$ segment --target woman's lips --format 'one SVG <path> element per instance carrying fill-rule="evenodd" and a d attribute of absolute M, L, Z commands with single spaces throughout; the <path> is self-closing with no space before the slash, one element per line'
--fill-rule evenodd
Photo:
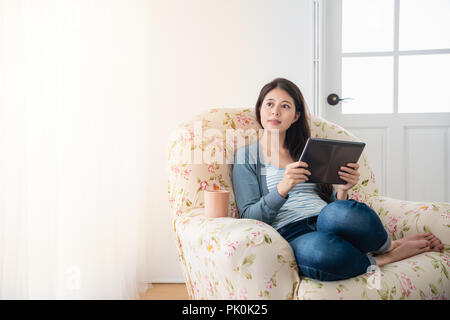
<path fill-rule="evenodd" d="M 272 124 L 277 125 L 281 123 L 280 121 L 276 120 L 269 120 L 268 122 Z"/>

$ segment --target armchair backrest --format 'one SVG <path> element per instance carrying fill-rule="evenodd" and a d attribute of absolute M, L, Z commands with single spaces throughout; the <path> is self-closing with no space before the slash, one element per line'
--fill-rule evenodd
<path fill-rule="evenodd" d="M 215 108 L 195 116 L 189 121 L 181 123 L 172 134 L 169 140 L 168 161 L 169 180 L 168 189 L 171 214 L 175 217 L 196 208 L 204 207 L 203 190 L 208 189 L 230 190 L 230 197 L 228 215 L 234 217 L 238 216 L 231 178 L 233 160 L 236 150 L 243 146 L 256 141 L 257 133 L 261 128 L 256 119 L 254 108 Z M 368 198 L 378 194 L 378 189 L 375 182 L 375 177 L 364 151 L 358 161 L 360 176 L 359 182 L 349 193 L 350 197 L 358 201 L 366 202 Z M 312 137 L 352 141 L 360 141 L 357 137 L 339 126 L 315 115 L 311 115 L 309 119 Z"/>

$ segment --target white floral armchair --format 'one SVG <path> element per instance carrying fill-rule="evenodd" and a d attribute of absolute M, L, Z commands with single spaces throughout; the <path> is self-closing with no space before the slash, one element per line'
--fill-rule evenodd
<path fill-rule="evenodd" d="M 169 181 L 168 190 L 174 230 L 181 263 L 190 299 L 447 299 L 450 295 L 449 269 L 450 265 L 450 204 L 433 202 L 425 203 L 398 200 L 379 195 L 374 175 L 364 152 L 360 159 L 360 183 L 351 190 L 350 198 L 366 203 L 378 213 L 386 229 L 394 239 L 421 232 L 433 232 L 445 245 L 444 253 L 428 252 L 394 263 L 383 266 L 379 274 L 367 273 L 344 281 L 325 282 L 299 276 L 293 251 L 286 240 L 271 226 L 256 220 L 238 218 L 231 179 L 232 164 L 226 160 L 231 159 L 239 146 L 239 138 L 227 139 L 227 130 L 233 130 L 242 136 L 251 131 L 261 129 L 255 118 L 254 109 L 234 108 L 212 109 L 196 116 L 190 121 L 181 124 L 170 138 L 169 151 Z M 229 218 L 208 218 L 204 216 L 203 192 L 207 188 L 230 190 Z M 309 118 L 313 137 L 355 141 L 359 141 L 356 137 L 344 129 L 317 116 Z M 197 164 L 195 152 L 201 152 L 223 160 Z M 192 160 L 185 157 L 192 151 Z M 238 146 L 232 149 L 237 141 Z"/>

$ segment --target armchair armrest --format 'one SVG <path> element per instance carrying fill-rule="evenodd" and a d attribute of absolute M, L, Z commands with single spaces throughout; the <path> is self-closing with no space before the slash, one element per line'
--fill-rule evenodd
<path fill-rule="evenodd" d="M 191 298 L 198 299 L 245 299 L 249 297 L 259 297 L 263 299 L 293 299 L 296 294 L 300 281 L 295 257 L 289 243 L 272 227 L 262 222 L 250 219 L 220 218 L 208 218 L 203 215 L 203 208 L 198 208 L 183 214 L 174 219 L 174 227 L 178 242 L 178 248 L 186 279 Z"/>
<path fill-rule="evenodd" d="M 440 202 L 415 202 L 390 198 L 382 196 L 374 196 L 368 199 L 367 204 L 378 213 L 388 233 L 392 236 L 394 240 L 413 234 L 425 232 L 430 232 L 437 236 L 445 246 L 445 250 L 450 254 L 450 203 Z"/>

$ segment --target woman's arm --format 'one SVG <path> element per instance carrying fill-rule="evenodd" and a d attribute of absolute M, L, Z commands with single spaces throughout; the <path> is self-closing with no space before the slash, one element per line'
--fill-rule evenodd
<path fill-rule="evenodd" d="M 233 186 L 236 203 L 240 217 L 259 220 L 271 225 L 279 210 L 287 200 L 280 195 L 276 189 L 274 189 L 264 196 L 261 194 L 255 167 L 247 163 L 238 163 L 235 158 L 232 175 Z M 242 147 L 238 152 L 245 152 Z"/>
<path fill-rule="evenodd" d="M 348 198 L 348 191 L 344 191 L 340 190 L 340 191 L 336 193 L 336 199 L 339 200 L 347 200 Z"/>

